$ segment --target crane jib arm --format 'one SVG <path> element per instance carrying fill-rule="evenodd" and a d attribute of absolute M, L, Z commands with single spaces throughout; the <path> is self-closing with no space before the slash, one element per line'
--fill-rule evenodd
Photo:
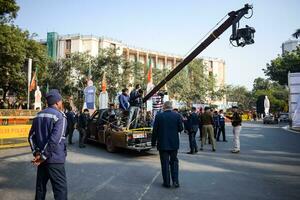
<path fill-rule="evenodd" d="M 144 103 L 148 100 L 158 91 L 170 80 L 177 74 L 187 65 L 197 56 L 205 49 L 216 39 L 232 25 L 238 22 L 244 15 L 248 13 L 248 10 L 252 8 L 252 7 L 247 4 L 246 3 L 245 7 L 239 10 L 230 12 L 229 14 L 229 18 L 224 22 L 209 35 L 203 42 L 186 57 L 161 81 L 143 98 L 143 103 Z"/>

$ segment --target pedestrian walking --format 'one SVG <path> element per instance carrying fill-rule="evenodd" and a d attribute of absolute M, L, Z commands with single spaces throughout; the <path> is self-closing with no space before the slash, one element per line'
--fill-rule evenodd
<path fill-rule="evenodd" d="M 67 200 L 67 183 L 65 169 L 66 149 L 65 136 L 67 125 L 67 120 L 65 115 L 62 111 L 63 108 L 62 103 L 62 98 L 58 91 L 54 89 L 49 91 L 46 96 L 48 107 L 38 113 L 34 119 L 30 130 L 28 139 L 34 156 L 32 162 L 37 168 L 36 190 L 35 199 L 38 200 L 45 200 L 47 189 L 47 183 L 50 179 L 55 200 Z"/>
<path fill-rule="evenodd" d="M 196 112 L 196 108 L 192 106 L 191 113 L 188 117 L 187 122 L 187 129 L 189 137 L 190 152 L 189 150 L 188 154 L 193 154 L 198 152 L 198 149 L 196 141 L 196 133 L 198 132 L 199 126 L 199 118 L 197 113 Z"/>
<path fill-rule="evenodd" d="M 225 129 L 225 118 L 223 110 L 220 110 L 219 113 L 218 119 L 219 127 L 217 137 L 217 141 L 220 141 L 220 136 L 222 132 L 223 142 L 227 142 L 226 138 Z"/>
<path fill-rule="evenodd" d="M 84 148 L 86 147 L 84 143 L 85 143 L 87 133 L 88 125 L 89 115 L 89 111 L 88 109 L 84 109 L 84 112 L 80 114 L 78 121 L 78 129 L 80 137 L 79 138 L 79 146 L 80 148 Z"/>
<path fill-rule="evenodd" d="M 66 106 L 67 112 L 65 113 L 67 120 L 67 126 L 66 137 L 68 137 L 68 144 L 72 145 L 73 143 L 72 139 L 73 137 L 73 133 L 75 128 L 76 122 L 76 115 L 74 111 L 73 111 L 71 106 L 69 104 Z"/>
<path fill-rule="evenodd" d="M 201 116 L 202 128 L 202 135 L 201 146 L 200 150 L 202 151 L 205 143 L 206 143 L 207 136 L 208 136 L 211 142 L 212 146 L 212 151 L 216 151 L 216 145 L 214 137 L 214 132 L 213 127 L 214 123 L 213 118 L 211 114 L 210 108 L 209 107 L 205 107 L 204 112 Z"/>
<path fill-rule="evenodd" d="M 232 153 L 239 153 L 240 151 L 240 134 L 242 123 L 242 118 L 240 114 L 238 112 L 238 107 L 236 106 L 234 106 L 232 107 L 233 111 L 233 116 L 231 117 L 232 121 L 233 131 L 233 148 Z"/>
<path fill-rule="evenodd" d="M 170 189 L 170 175 L 172 180 L 174 187 L 179 187 L 179 162 L 177 156 L 178 151 L 179 147 L 179 134 L 183 129 L 182 117 L 176 112 L 172 111 L 172 101 L 166 101 L 163 106 L 164 112 L 157 114 L 154 124 L 152 136 L 152 144 L 153 148 L 157 143 L 157 148 L 159 152 L 160 156 L 161 165 L 163 181 L 163 186 Z"/>

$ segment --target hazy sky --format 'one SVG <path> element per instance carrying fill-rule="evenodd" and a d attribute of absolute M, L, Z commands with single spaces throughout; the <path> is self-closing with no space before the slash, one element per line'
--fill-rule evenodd
<path fill-rule="evenodd" d="M 46 38 L 46 33 L 53 31 L 63 34 L 72 34 L 77 33 L 111 37 L 122 41 L 128 44 L 158 51 L 184 55 L 228 12 L 241 8 L 246 2 L 254 5 L 254 16 L 250 19 L 242 19 L 241 26 L 249 25 L 255 27 L 256 31 L 255 38 L 255 44 L 241 48 L 234 48 L 229 43 L 229 37 L 232 29 L 227 30 L 224 34 L 203 52 L 200 56 L 221 58 L 225 60 L 227 69 L 227 84 L 243 85 L 250 89 L 255 78 L 264 75 L 262 70 L 269 61 L 281 53 L 281 43 L 291 38 L 291 34 L 300 26 L 300 19 L 299 12 L 300 0 L 258 0 L 251 1 L 223 0 L 118 0 L 17 0 L 21 8 L 15 23 L 22 28 L 38 34 L 40 38 Z"/>

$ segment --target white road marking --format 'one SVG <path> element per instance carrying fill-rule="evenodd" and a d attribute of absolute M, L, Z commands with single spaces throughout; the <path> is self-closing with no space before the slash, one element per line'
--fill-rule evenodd
<path fill-rule="evenodd" d="M 293 130 L 288 126 L 290 125 L 288 125 L 281 128 L 290 132 L 296 133 L 300 133 L 299 131 Z"/>
<path fill-rule="evenodd" d="M 115 178 L 115 176 L 111 176 L 111 177 L 101 184 L 93 188 L 87 192 L 84 198 L 87 199 L 91 199 L 95 193 L 101 190 L 102 189 L 108 184 Z"/>
<path fill-rule="evenodd" d="M 142 199 L 149 190 L 151 186 L 159 175 L 160 173 L 160 172 L 159 170 L 153 178 L 150 184 L 148 185 L 147 186 L 145 190 L 138 199 L 138 200 L 142 200 Z"/>

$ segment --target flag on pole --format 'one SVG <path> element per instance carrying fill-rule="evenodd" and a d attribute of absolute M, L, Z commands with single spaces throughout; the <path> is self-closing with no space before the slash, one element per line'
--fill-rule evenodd
<path fill-rule="evenodd" d="M 104 109 L 108 108 L 108 103 L 109 101 L 108 92 L 106 91 L 107 87 L 107 86 L 105 74 L 104 72 L 102 82 L 101 84 L 102 90 L 100 93 L 99 98 L 99 109 Z"/>
<path fill-rule="evenodd" d="M 147 77 L 148 83 L 152 83 L 152 65 L 151 58 L 149 58 L 149 67 Z"/>
<path fill-rule="evenodd" d="M 153 89 L 154 85 L 153 86 L 152 71 L 152 65 L 151 58 L 149 58 L 149 67 L 147 77 L 148 82 L 147 85 L 147 93 L 148 93 Z M 148 111 L 152 111 L 153 108 L 152 99 L 151 97 L 146 103 L 146 110 Z"/>
<path fill-rule="evenodd" d="M 36 72 L 34 72 L 33 75 L 30 85 L 29 91 L 31 91 L 35 90 L 36 86 Z"/>
<path fill-rule="evenodd" d="M 102 86 L 101 84 L 102 88 L 102 92 L 105 92 L 107 88 L 106 78 L 105 73 L 104 71 L 102 82 Z"/>

